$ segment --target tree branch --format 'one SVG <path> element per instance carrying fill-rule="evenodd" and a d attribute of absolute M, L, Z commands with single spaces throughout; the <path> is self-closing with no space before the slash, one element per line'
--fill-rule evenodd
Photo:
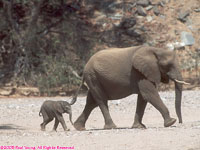
<path fill-rule="evenodd" d="M 13 0 L 12 0 L 9 2 L 4 1 L 5 5 L 7 6 L 7 10 L 8 20 L 10 25 L 13 30 L 15 35 L 20 42 L 20 45 L 23 44 L 21 43 L 22 39 L 19 29 L 17 23 L 13 18 L 12 13 L 13 15 L 13 8 L 12 10 L 13 6 Z"/>
<path fill-rule="evenodd" d="M 34 7 L 31 13 L 31 17 L 32 16 L 27 29 L 26 34 L 27 32 L 26 36 L 27 38 L 31 38 L 32 36 L 32 35 L 36 34 L 36 31 L 37 27 L 36 29 L 38 18 L 39 18 L 40 10 L 41 7 L 45 0 L 39 0 L 39 3 L 38 1 L 34 1 Z"/>
<path fill-rule="evenodd" d="M 39 34 L 43 34 L 44 35 L 50 32 L 50 29 L 57 26 L 57 25 L 63 21 L 63 18 L 60 18 L 59 20 L 49 25 L 42 30 L 36 33 Z"/>

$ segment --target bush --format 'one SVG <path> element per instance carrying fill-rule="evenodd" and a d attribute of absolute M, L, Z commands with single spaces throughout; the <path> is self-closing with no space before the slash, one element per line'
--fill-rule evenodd
<path fill-rule="evenodd" d="M 81 80 L 79 79 L 74 75 L 72 73 L 69 68 L 70 67 L 74 67 L 70 65 L 72 64 L 63 56 L 59 57 L 56 57 L 48 56 L 44 58 L 43 62 L 40 67 L 42 71 L 39 72 L 41 73 L 37 76 L 36 80 L 36 84 L 40 91 L 41 95 L 48 94 L 46 95 L 50 96 L 59 91 L 65 90 L 69 91 L 70 90 L 75 86 L 80 84 Z"/>

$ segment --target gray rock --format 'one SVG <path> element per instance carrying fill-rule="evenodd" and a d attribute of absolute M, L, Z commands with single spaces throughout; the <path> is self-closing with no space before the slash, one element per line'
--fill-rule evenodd
<path fill-rule="evenodd" d="M 187 17 L 190 15 L 190 11 L 188 9 L 187 11 L 183 11 L 178 14 L 178 20 L 180 20 L 182 22 L 186 22 L 187 21 Z"/>
<path fill-rule="evenodd" d="M 196 8 L 198 9 L 194 9 L 195 12 L 200 12 L 200 8 Z"/>
<path fill-rule="evenodd" d="M 137 11 L 138 15 L 145 16 L 147 15 L 146 10 L 142 7 L 141 6 L 137 6 Z"/>
<path fill-rule="evenodd" d="M 136 19 L 134 18 L 124 18 L 120 24 L 119 27 L 123 29 L 127 29 L 133 27 L 135 24 L 136 26 Z"/>
<path fill-rule="evenodd" d="M 146 7 L 150 4 L 149 0 L 139 0 L 138 2 L 137 0 L 137 5 L 139 5 L 145 7 Z"/>
<path fill-rule="evenodd" d="M 195 42 L 195 40 L 192 34 L 192 33 L 187 32 L 183 31 L 182 33 L 181 31 L 181 39 L 182 43 L 184 43 L 186 45 L 193 45 Z"/>
<path fill-rule="evenodd" d="M 155 6 L 153 9 L 154 14 L 157 16 L 161 13 L 160 12 L 158 8 L 158 6 Z"/>

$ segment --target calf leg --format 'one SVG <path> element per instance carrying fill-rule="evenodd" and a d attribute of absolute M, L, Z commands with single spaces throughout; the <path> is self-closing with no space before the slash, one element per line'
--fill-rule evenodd
<path fill-rule="evenodd" d="M 56 131 L 57 127 L 58 127 L 59 121 L 56 117 L 55 119 L 55 123 L 54 124 L 53 131 Z"/>
<path fill-rule="evenodd" d="M 53 118 L 48 116 L 49 115 L 45 112 L 47 111 L 42 111 L 41 114 L 42 112 L 43 119 L 43 123 L 41 123 L 40 127 L 41 125 L 41 130 L 44 131 L 45 131 L 45 128 L 47 124 L 53 120 Z"/>
<path fill-rule="evenodd" d="M 62 114 L 58 114 L 57 113 L 56 118 L 61 124 L 65 132 L 66 130 L 67 132 L 67 127 L 63 117 Z"/>

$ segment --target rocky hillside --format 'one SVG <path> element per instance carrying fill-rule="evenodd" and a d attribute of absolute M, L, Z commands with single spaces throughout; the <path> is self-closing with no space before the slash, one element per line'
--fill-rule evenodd
<path fill-rule="evenodd" d="M 122 0 L 111 2 L 106 5 L 104 2 L 97 2 L 99 7 L 95 12 L 94 15 L 93 23 L 99 25 L 99 30 L 103 31 L 109 34 L 104 36 L 104 40 L 111 42 L 110 43 L 114 41 L 118 43 L 117 47 L 123 47 L 140 44 L 149 45 L 159 47 L 165 47 L 176 51 L 177 55 L 178 55 L 183 75 L 186 81 L 188 80 L 194 84 L 194 79 L 196 84 L 200 84 L 199 80 L 200 76 L 200 9 L 200 0 L 192 0 L 190 1 L 184 0 L 128 0 L 122 1 Z M 111 32 L 106 32 L 114 28 L 115 30 Z M 102 12 L 101 6 L 105 9 Z M 138 43 L 134 43 L 135 40 Z"/>
<path fill-rule="evenodd" d="M 171 49 L 176 50 L 179 56 L 183 72 L 185 77 L 191 77 L 191 72 L 196 72 L 196 76 L 200 76 L 199 75 L 200 56 L 200 0 L 193 0 L 189 1 L 185 0 L 139 0 L 135 1 L 131 0 L 122 1 L 118 0 L 110 3 L 104 7 L 105 11 L 101 9 L 95 11 L 94 16 L 93 23 L 99 25 L 99 30 L 104 31 L 104 32 L 115 27 L 116 30 L 107 35 L 104 35 L 104 39 L 107 41 L 114 41 L 118 42 L 118 47 L 123 47 L 127 46 L 134 45 L 134 40 L 138 40 L 142 42 L 142 44 L 155 46 L 160 47 L 167 47 Z M 104 1 L 97 5 L 100 6 L 104 5 Z M 121 39 L 122 43 L 119 42 Z"/>

